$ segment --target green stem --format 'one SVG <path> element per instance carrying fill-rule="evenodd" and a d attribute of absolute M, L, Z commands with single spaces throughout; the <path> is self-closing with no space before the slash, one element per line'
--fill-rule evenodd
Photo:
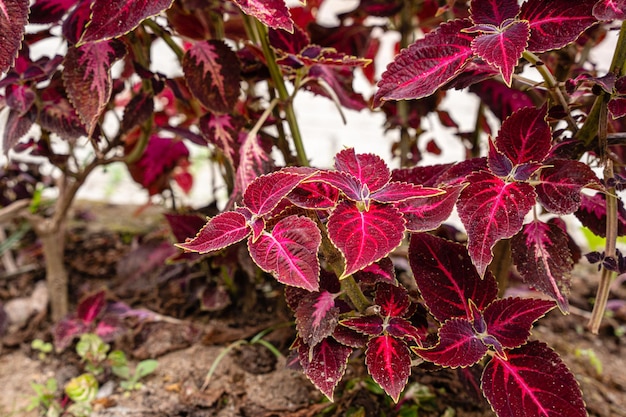
<path fill-rule="evenodd" d="M 182 49 L 174 40 L 168 31 L 164 29 L 154 21 L 151 19 L 147 19 L 142 23 L 148 27 L 166 43 L 169 47 L 176 55 L 179 61 L 182 61 L 184 54 Z"/>
<path fill-rule="evenodd" d="M 365 296 L 361 290 L 361 289 L 352 275 L 344 277 L 341 281 L 341 287 L 344 292 L 350 299 L 359 312 L 364 312 L 371 304 Z"/>
<path fill-rule="evenodd" d="M 302 138 L 291 98 L 288 92 L 281 72 L 276 61 L 276 57 L 269 44 L 267 28 L 262 23 L 255 19 L 256 29 L 258 36 L 274 86 L 284 107 L 285 117 L 289 126 L 296 151 L 298 162 L 301 166 L 309 166 L 309 162 L 305 151 Z"/>

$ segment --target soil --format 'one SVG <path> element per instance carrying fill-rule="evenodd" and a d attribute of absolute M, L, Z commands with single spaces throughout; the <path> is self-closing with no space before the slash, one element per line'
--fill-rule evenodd
<path fill-rule="evenodd" d="M 91 415 L 95 417 L 244 416 L 265 417 L 362 416 L 400 415 L 477 417 L 494 415 L 486 401 L 466 383 L 468 376 L 481 370 L 434 370 L 424 364 L 413 367 L 404 402 L 396 406 L 372 386 L 363 363 L 362 352 L 354 355 L 331 403 L 296 369 L 289 365 L 289 347 L 294 338 L 293 318 L 283 300 L 281 287 L 275 282 L 255 275 L 243 256 L 235 251 L 229 256 L 239 256 L 241 271 L 233 272 L 230 280 L 210 278 L 214 270 L 201 263 L 163 265 L 163 259 L 175 253 L 171 249 L 171 238 L 159 210 L 153 207 L 142 211 L 139 217 L 137 207 L 79 205 L 67 233 L 66 260 L 70 275 L 71 310 L 75 311 L 77 301 L 86 294 L 105 288 L 109 301 L 121 301 L 136 309 L 147 309 L 152 312 L 148 320 L 129 320 L 124 334 L 110 344 L 126 353 L 133 365 L 146 358 L 157 358 L 158 369 L 142 381 L 144 386 L 132 392 L 123 392 L 119 386 L 119 379 L 106 372 L 99 377 L 100 390 Z M 30 346 L 32 339 L 52 340 L 51 325 L 45 309 L 48 295 L 45 290 L 41 256 L 35 237 L 28 235 L 12 253 L 18 270 L 10 273 L 0 268 L 0 313 L 9 311 L 12 322 L 4 330 L 0 324 L 0 347 L 0 417 L 41 415 L 39 410 L 25 411 L 34 394 L 31 383 L 42 383 L 51 377 L 56 378 L 60 387 L 71 378 L 83 372 L 83 366 L 72 348 L 40 358 Z M 561 355 L 581 386 L 590 416 L 626 416 L 626 287 L 618 282 L 613 288 L 610 316 L 606 318 L 599 335 L 592 335 L 585 328 L 599 275 L 593 266 L 583 265 L 575 270 L 569 316 L 554 310 L 537 323 L 532 337 L 546 342 Z M 274 354 L 262 343 L 270 343 L 281 355 Z M 236 298 L 228 295 L 234 289 L 238 292 Z"/>

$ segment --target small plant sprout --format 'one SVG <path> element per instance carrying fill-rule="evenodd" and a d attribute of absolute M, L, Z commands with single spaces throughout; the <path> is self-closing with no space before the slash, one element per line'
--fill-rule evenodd
<path fill-rule="evenodd" d="M 121 379 L 120 386 L 124 391 L 131 391 L 139 389 L 144 385 L 139 381 L 154 372 L 158 366 L 158 361 L 153 359 L 148 359 L 140 361 L 135 368 L 135 370 L 132 374 L 125 353 L 119 350 L 113 350 L 108 356 L 108 361 L 111 367 L 112 373 Z"/>
<path fill-rule="evenodd" d="M 38 358 L 42 361 L 46 359 L 48 354 L 52 352 L 53 348 L 52 344 L 48 342 L 44 342 L 43 340 L 39 339 L 34 339 L 31 343 L 31 348 L 36 351 L 38 351 Z"/>

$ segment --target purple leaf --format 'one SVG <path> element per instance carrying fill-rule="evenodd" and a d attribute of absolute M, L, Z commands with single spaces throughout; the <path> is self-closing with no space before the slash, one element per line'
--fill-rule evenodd
<path fill-rule="evenodd" d="M 554 302 L 547 300 L 536 299 L 504 298 L 495 301 L 485 308 L 483 316 L 487 326 L 487 331 L 489 335 L 495 337 L 502 347 L 507 348 L 513 348 L 518 347 L 527 342 L 533 323 L 555 307 Z"/>
<path fill-rule="evenodd" d="M 326 291 L 318 293 L 312 293 L 304 297 L 300 302 L 295 312 L 296 326 L 299 335 L 306 344 L 310 346 L 315 346 L 327 337 L 331 335 L 337 325 L 339 313 L 339 308 L 335 306 L 335 300 L 334 295 Z"/>
<path fill-rule="evenodd" d="M 341 344 L 329 337 L 313 347 L 301 343 L 298 349 L 298 357 L 305 374 L 309 380 L 332 402 L 334 389 L 345 373 L 348 359 L 353 350 L 352 348 Z"/>
<path fill-rule="evenodd" d="M 88 135 L 92 135 L 98 119 L 104 110 L 111 97 L 112 85 L 110 70 L 113 64 L 127 53 L 123 43 L 117 40 L 85 44 L 79 47 L 70 47 L 64 60 L 63 80 L 70 100 L 76 109 L 81 119 L 86 126 Z"/>
<path fill-rule="evenodd" d="M 479 34 L 471 43 L 472 51 L 486 62 L 499 70 L 502 77 L 507 86 L 511 85 L 513 73 L 519 59 L 526 48 L 527 42 L 530 36 L 530 30 L 528 22 L 524 21 L 514 21 L 502 28 L 493 27 L 493 31 Z"/>
<path fill-rule="evenodd" d="M 402 286 L 397 286 L 386 283 L 380 283 L 377 287 L 374 302 L 377 305 L 381 308 L 381 315 L 389 317 L 402 317 L 407 311 L 410 305 L 410 302 L 407 290 Z"/>
<path fill-rule="evenodd" d="M 449 21 L 442 25 L 435 31 L 430 33 L 424 38 L 417 41 L 397 55 L 393 62 L 389 64 L 378 85 L 378 90 L 374 98 L 374 106 L 380 106 L 386 100 L 416 99 L 428 96 L 452 79 L 461 71 L 473 53 L 471 46 L 472 36 L 461 31 L 470 27 L 472 23 L 467 19 Z"/>
<path fill-rule="evenodd" d="M 179 247 L 188 251 L 204 253 L 220 250 L 242 240 L 250 234 L 250 229 L 246 216 L 238 212 L 226 212 L 217 215 L 209 220 L 193 239 L 188 239 L 185 243 L 175 244 Z"/>
<path fill-rule="evenodd" d="M 233 0 L 240 7 L 243 12 L 256 18 L 267 26 L 274 29 L 283 29 L 289 32 L 293 32 L 294 26 L 291 16 L 284 0 Z"/>
<path fill-rule="evenodd" d="M 365 335 L 374 336 L 380 335 L 384 329 L 383 324 L 383 320 L 380 316 L 374 315 L 366 316 L 350 318 L 342 320 L 340 323 L 342 325 Z"/>
<path fill-rule="evenodd" d="M 42 24 L 55 23 L 59 21 L 79 0 L 37 0 L 31 5 L 30 9 L 29 22 L 32 23 Z"/>
<path fill-rule="evenodd" d="M 28 22 L 29 4 L 29 0 L 0 0 L 0 32 L 2 35 L 0 38 L 0 73 L 4 73 L 12 66 L 20 48 L 25 31 L 25 27 Z"/>
<path fill-rule="evenodd" d="M 238 57 L 224 41 L 218 40 L 209 40 L 194 44 L 185 54 L 182 63 L 186 81 L 193 95 L 207 108 L 215 113 L 229 113 L 233 108 L 239 96 L 240 66 Z"/>
<path fill-rule="evenodd" d="M 464 367 L 473 365 L 482 359 L 488 351 L 488 347 L 483 342 L 476 334 L 471 322 L 466 319 L 458 318 L 447 320 L 440 328 L 438 334 L 439 340 L 438 344 L 431 348 L 427 349 L 411 349 L 418 355 L 428 361 L 444 367 Z"/>
<path fill-rule="evenodd" d="M 290 216 L 279 221 L 274 227 L 271 233 L 264 232 L 256 241 L 249 240 L 249 250 L 252 258 L 261 269 L 272 274 L 279 282 L 289 285 L 306 289 L 310 291 L 318 291 L 320 268 L 317 254 L 321 243 L 321 234 L 314 221 L 306 217 Z"/>
<path fill-rule="evenodd" d="M 426 305 L 434 317 L 441 323 L 454 317 L 473 319 L 469 303 L 470 299 L 480 311 L 495 299 L 498 291 L 496 281 L 492 274 L 488 271 L 482 281 L 474 267 L 464 246 L 426 233 L 417 233 L 412 235 L 409 248 L 409 262 L 419 290 Z"/>
<path fill-rule="evenodd" d="M 593 9 L 593 14 L 596 19 L 601 20 L 624 20 L 626 17 L 626 0 L 598 0 Z"/>
<path fill-rule="evenodd" d="M 232 115 L 229 114 L 219 115 L 208 113 L 199 119 L 199 128 L 205 139 L 216 146 L 221 151 L 234 167 L 236 165 L 235 161 L 238 161 L 237 144 L 239 131 L 241 130 L 241 122 Z"/>
<path fill-rule="evenodd" d="M 367 343 L 366 358 L 366 363 L 368 371 L 376 383 L 397 403 L 399 397 L 407 382 L 410 375 L 411 361 L 409 350 L 405 343 L 391 336 L 385 335 L 373 338 Z"/>
<path fill-rule="evenodd" d="M 87 297 L 81 301 L 77 307 L 77 318 L 81 320 L 86 324 L 89 325 L 94 322 L 97 317 L 103 310 L 106 305 L 106 295 L 105 291 L 100 291 Z"/>
<path fill-rule="evenodd" d="M 80 40 L 81 44 L 90 42 L 106 40 L 118 37 L 127 33 L 134 29 L 144 20 L 157 15 L 169 8 L 174 0 L 111 0 L 106 2 L 100 1 L 94 1 L 91 8 L 92 15 L 89 23 L 85 28 L 85 30 Z"/>
<path fill-rule="evenodd" d="M 259 177 L 248 186 L 243 196 L 243 201 L 246 207 L 253 213 L 259 216 L 265 215 L 273 210 L 284 197 L 285 197 L 305 179 L 305 175 L 302 175 L 281 170 L 265 175 Z"/>
<path fill-rule="evenodd" d="M 427 337 L 425 329 L 419 329 L 414 326 L 406 319 L 399 317 L 391 317 L 388 321 L 385 330 L 388 334 L 397 338 L 402 339 L 408 339 L 418 344 L 421 344 L 421 341 Z"/>
<path fill-rule="evenodd" d="M 470 15 L 473 22 L 475 25 L 484 24 L 499 26 L 506 20 L 514 18 L 519 12 L 519 6 L 517 0 L 472 0 L 470 4 Z"/>
<path fill-rule="evenodd" d="M 568 248 L 568 237 L 564 230 L 555 224 L 544 223 L 536 220 L 523 227 L 522 231 L 512 238 L 511 243 L 512 258 L 524 282 L 536 289 L 550 296 L 557 302 L 560 309 L 565 312 L 569 311 L 567 295 L 569 293 L 571 274 L 574 264 L 571 253 Z"/>
<path fill-rule="evenodd" d="M 10 108 L 17 111 L 20 116 L 24 116 L 32 106 L 37 96 L 30 86 L 17 84 L 7 85 L 5 92 L 6 105 Z"/>
<path fill-rule="evenodd" d="M 581 33 L 597 22 L 592 13 L 592 9 L 597 0 L 579 0 L 575 2 L 568 0 L 553 0 L 549 1 L 539 0 L 529 0 L 522 4 L 518 20 L 527 20 L 530 24 L 531 33 L 527 49 L 532 52 L 538 53 L 560 48 L 576 40 Z"/>
<path fill-rule="evenodd" d="M 71 45 L 77 44 L 82 36 L 85 28 L 89 22 L 91 17 L 91 6 L 94 1 L 92 0 L 78 0 L 77 5 L 63 21 L 62 32 L 65 37 Z"/>
<path fill-rule="evenodd" d="M 2 148 L 6 154 L 10 150 L 18 144 L 19 140 L 27 134 L 33 124 L 33 120 L 30 114 L 22 116 L 19 111 L 12 109 L 8 113 L 6 123 L 3 129 L 3 137 Z"/>
<path fill-rule="evenodd" d="M 574 214 L 580 220 L 584 226 L 588 228 L 596 235 L 602 237 L 606 237 L 606 198 L 603 192 L 599 192 L 592 196 L 582 194 L 581 204 L 579 208 Z M 626 235 L 626 210 L 621 199 L 617 199 L 618 209 L 618 222 L 617 235 L 622 236 Z"/>
<path fill-rule="evenodd" d="M 112 342 L 117 337 L 124 333 L 125 330 L 122 319 L 118 316 L 109 314 L 102 317 L 93 330 L 93 332 L 99 336 L 105 342 Z"/>
<path fill-rule="evenodd" d="M 547 107 L 545 106 L 539 109 L 532 107 L 522 108 L 514 113 L 504 121 L 496 139 L 495 144 L 498 150 L 504 154 L 515 165 L 519 165 L 530 162 L 542 162 L 546 157 L 550 151 L 552 138 L 549 125 L 545 119 L 547 114 Z"/>
<path fill-rule="evenodd" d="M 123 117 L 121 124 L 120 130 L 124 132 L 128 132 L 133 128 L 146 122 L 154 114 L 154 96 L 150 93 L 139 91 L 128 103 L 125 107 Z"/>
<path fill-rule="evenodd" d="M 328 221 L 328 230 L 329 236 L 334 245 L 340 250 L 347 262 L 342 277 L 348 276 L 386 256 L 401 243 L 404 232 L 404 221 L 399 211 L 392 206 L 372 203 L 368 210 L 361 211 L 356 205 L 348 201 L 344 201 L 338 205 L 331 215 Z"/>
<path fill-rule="evenodd" d="M 598 178 L 588 165 L 578 161 L 559 159 L 549 161 L 549 166 L 541 170 L 540 179 L 540 183 L 535 187 L 538 201 L 550 212 L 563 215 L 573 213 L 579 208 L 581 201 L 581 191 L 583 188 L 593 186 L 597 188 L 601 187 Z"/>
<path fill-rule="evenodd" d="M 448 219 L 454 208 L 463 187 L 461 186 L 442 187 L 442 190 L 446 192 L 432 197 L 422 198 L 413 198 L 402 201 L 394 205 L 400 210 L 406 222 L 406 229 L 412 232 L 419 232 L 433 230 L 440 226 L 444 221 Z"/>
<path fill-rule="evenodd" d="M 513 183 L 507 182 L 487 172 L 479 172 L 470 175 L 467 179 L 469 184 L 461 193 L 457 204 L 457 208 L 460 218 L 466 229 L 468 236 L 468 250 L 474 264 L 480 276 L 484 275 L 487 267 L 493 258 L 492 248 L 501 239 L 510 238 L 521 229 L 524 217 L 535 203 L 535 194 L 532 186 L 525 183 Z"/>
<path fill-rule="evenodd" d="M 586 417 L 587 414 L 578 383 L 572 374 L 563 363 L 558 355 L 544 343 L 533 341 L 507 353 L 507 360 L 495 355 L 484 369 L 481 386 L 484 394 L 499 417 L 515 417 L 538 416 L 563 417 Z"/>
<path fill-rule="evenodd" d="M 500 177 L 504 178 L 508 177 L 513 171 L 514 167 L 512 161 L 505 155 L 497 149 L 493 141 L 489 139 L 489 149 L 487 163 L 488 161 L 489 170 L 494 174 Z"/>
<path fill-rule="evenodd" d="M 356 154 L 353 147 L 338 152 L 335 157 L 335 167 L 338 171 L 345 172 L 352 175 L 362 184 L 366 185 L 372 193 L 384 187 L 390 181 L 391 175 L 386 163 L 379 156 L 372 154 Z"/>

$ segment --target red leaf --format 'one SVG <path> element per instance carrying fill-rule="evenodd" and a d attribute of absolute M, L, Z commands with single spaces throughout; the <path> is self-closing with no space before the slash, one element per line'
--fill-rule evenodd
<path fill-rule="evenodd" d="M 386 100 L 418 99 L 429 95 L 455 77 L 463 68 L 468 60 L 473 54 L 471 47 L 472 36 L 461 31 L 471 26 L 471 22 L 467 19 L 450 21 L 442 25 L 435 31 L 430 33 L 424 38 L 417 41 L 397 55 L 393 62 L 389 64 L 378 85 L 378 90 L 374 98 L 374 106 L 380 106 Z"/>
<path fill-rule="evenodd" d="M 238 153 L 237 148 L 238 134 L 242 127 L 240 121 L 228 113 L 223 115 L 208 113 L 201 117 L 198 124 L 201 132 L 207 141 L 215 145 L 231 163 L 235 167 L 238 160 Z"/>
<path fill-rule="evenodd" d="M 497 118 L 503 121 L 514 112 L 524 107 L 532 106 L 533 103 L 529 96 L 523 92 L 507 87 L 502 83 L 494 79 L 489 79 L 473 85 L 469 89 L 469 91 L 478 95 L 483 103 L 487 105 Z"/>
<path fill-rule="evenodd" d="M 617 119 L 626 116 L 626 98 L 617 96 L 619 97 L 614 97 L 610 99 L 607 106 L 610 114 L 613 119 Z"/>
<path fill-rule="evenodd" d="M 184 240 L 189 236 L 193 235 L 205 225 L 206 219 L 197 214 L 172 212 L 164 213 L 164 216 L 175 238 L 180 241 Z"/>
<path fill-rule="evenodd" d="M 512 76 L 518 61 L 522 54 L 526 49 L 527 42 L 530 36 L 530 30 L 528 22 L 522 21 L 513 21 L 503 28 L 496 28 L 491 32 L 479 34 L 472 42 L 471 45 L 473 52 L 489 64 L 498 68 L 506 85 L 510 87 L 512 80 Z"/>
<path fill-rule="evenodd" d="M 75 318 L 70 319 L 63 319 L 56 324 L 52 330 L 52 335 L 56 352 L 60 352 L 67 348 L 72 342 L 74 338 L 88 331 L 90 331 L 83 321 Z"/>
<path fill-rule="evenodd" d="M 427 337 L 426 329 L 419 329 L 414 326 L 406 319 L 399 317 L 391 317 L 388 321 L 385 331 L 390 335 L 400 339 L 408 339 L 420 345 L 421 341 Z"/>
<path fill-rule="evenodd" d="M 497 284 L 492 274 L 488 271 L 482 281 L 474 267 L 464 246 L 426 233 L 417 233 L 412 235 L 409 248 L 409 262 L 419 290 L 426 305 L 434 317 L 440 322 L 456 317 L 472 319 L 472 314 L 469 304 L 470 299 L 480 311 L 497 297 Z"/>
<path fill-rule="evenodd" d="M 91 14 L 91 6 L 93 2 L 92 0 L 78 0 L 77 5 L 63 21 L 62 32 L 65 37 L 71 45 L 77 44 L 83 34 L 85 27 L 90 20 Z"/>
<path fill-rule="evenodd" d="M 30 9 L 29 22 L 32 23 L 45 24 L 58 22 L 79 0 L 37 0 L 31 5 Z"/>
<path fill-rule="evenodd" d="M 598 178 L 588 165 L 578 161 L 559 159 L 549 161 L 549 166 L 541 170 L 540 183 L 535 187 L 538 201 L 550 212 L 563 215 L 572 213 L 579 208 L 581 200 L 581 190 L 586 187 L 592 186 L 601 187 Z"/>
<path fill-rule="evenodd" d="M 507 360 L 494 356 L 484 369 L 481 386 L 484 394 L 499 417 L 524 417 L 529 416 L 564 417 L 586 417 L 587 413 L 577 381 L 558 355 L 544 343 L 534 341 L 507 353 Z"/>
<path fill-rule="evenodd" d="M 341 344 L 329 337 L 313 347 L 301 343 L 298 349 L 298 357 L 305 374 L 314 385 L 332 401 L 333 397 L 333 391 L 345 373 L 348 359 L 353 350 L 352 348 Z"/>
<path fill-rule="evenodd" d="M 243 194 L 249 185 L 260 176 L 271 171 L 274 163 L 264 148 L 259 135 L 254 135 L 248 134 L 244 131 L 240 131 L 239 136 L 240 145 L 239 154 L 239 164 L 236 169 L 235 182 L 232 199 L 236 199 Z"/>
<path fill-rule="evenodd" d="M 336 154 L 335 159 L 335 168 L 339 171 L 345 172 L 355 177 L 362 184 L 366 185 L 372 193 L 382 188 L 390 181 L 391 175 L 386 163 L 379 156 L 372 154 L 356 154 L 354 148 L 348 148 Z"/>
<path fill-rule="evenodd" d="M 240 65 L 238 57 L 224 41 L 218 40 L 209 40 L 194 44 L 184 55 L 182 65 L 186 81 L 193 95 L 208 109 L 216 113 L 229 113 L 233 108 L 239 95 Z"/>
<path fill-rule="evenodd" d="M 412 350 L 421 357 L 426 360 L 441 366 L 454 368 L 459 367 L 464 367 L 473 365 L 482 359 L 488 351 L 488 347 L 476 334 L 471 322 L 466 319 L 456 318 L 446 321 L 441 327 L 438 333 L 439 341 L 437 345 L 428 349 L 423 349 L 413 348 Z"/>
<path fill-rule="evenodd" d="M 624 20 L 626 17 L 626 0 L 598 0 L 593 9 L 593 14 L 596 19 L 601 20 Z"/>
<path fill-rule="evenodd" d="M 397 403 L 399 397 L 407 382 L 410 375 L 411 361 L 409 350 L 405 343 L 391 336 L 384 335 L 372 339 L 367 343 L 366 358 L 366 363 L 368 371 L 376 383 Z"/>
<path fill-rule="evenodd" d="M 400 211 L 406 221 L 406 230 L 413 232 L 419 232 L 433 230 L 440 226 L 451 214 L 457 201 L 463 187 L 461 185 L 441 188 L 446 192 L 432 197 L 422 198 L 412 198 L 399 202 L 395 205 Z"/>
<path fill-rule="evenodd" d="M 495 141 L 496 148 L 501 152 L 515 165 L 519 165 L 531 162 L 542 162 L 546 157 L 550 151 L 552 138 L 550 128 L 546 120 L 547 111 L 547 107 L 545 106 L 539 109 L 532 107 L 522 108 L 514 113 L 504 121 Z"/>
<path fill-rule="evenodd" d="M 261 269 L 272 274 L 279 282 L 289 285 L 306 289 L 310 291 L 318 291 L 320 268 L 317 254 L 321 241 L 321 234 L 314 221 L 306 217 L 290 216 L 279 221 L 274 227 L 271 233 L 265 232 L 254 242 L 251 238 L 248 243 L 250 253 L 252 258 Z"/>
<path fill-rule="evenodd" d="M 530 24 L 531 33 L 528 45 L 528 51 L 538 53 L 560 48 L 576 40 L 581 33 L 597 22 L 592 13 L 592 9 L 597 0 L 579 0 L 575 2 L 568 0 L 553 0 L 549 1 L 539 0 L 529 0 L 522 4 L 518 20 L 527 20 Z"/>
<path fill-rule="evenodd" d="M 243 196 L 243 201 L 246 207 L 253 213 L 259 216 L 265 215 L 273 210 L 279 203 L 284 198 L 306 178 L 305 175 L 297 174 L 281 170 L 256 178 L 247 188 Z"/>
<path fill-rule="evenodd" d="M 480 24 L 487 24 L 496 26 L 500 26 L 505 20 L 514 18 L 519 13 L 519 6 L 517 0 L 472 0 L 470 4 L 470 13 L 472 21 L 477 25 Z"/>
<path fill-rule="evenodd" d="M 493 257 L 492 248 L 499 240 L 509 238 L 515 234 L 521 229 L 524 217 L 535 203 L 535 194 L 532 186 L 525 183 L 509 183 L 485 171 L 472 174 L 467 178 L 469 184 L 462 192 L 457 204 L 457 208 L 460 218 L 466 229 L 468 236 L 468 251 L 479 274 L 483 276 Z"/>
<path fill-rule="evenodd" d="M 599 192 L 592 196 L 582 194 L 581 204 L 579 209 L 573 214 L 580 220 L 582 224 L 588 228 L 596 235 L 602 237 L 606 237 L 606 198 L 603 192 Z M 622 201 L 618 198 L 618 222 L 617 235 L 622 236 L 626 235 L 626 210 Z"/>
<path fill-rule="evenodd" d="M 185 243 L 175 244 L 179 247 L 188 251 L 204 253 L 220 250 L 242 240 L 250 234 L 250 228 L 246 216 L 238 212 L 226 212 L 217 215 L 209 220 L 193 239 L 188 239 Z"/>
<path fill-rule="evenodd" d="M 316 182 L 303 182 L 290 192 L 287 198 L 295 205 L 302 208 L 309 209 L 323 210 L 335 207 L 339 198 L 339 193 L 338 189 L 328 183 Z"/>
<path fill-rule="evenodd" d="M 366 316 L 350 318 L 342 320 L 340 324 L 356 331 L 363 334 L 372 336 L 376 336 L 381 334 L 384 329 L 383 324 L 383 320 L 380 316 L 374 315 Z"/>
<path fill-rule="evenodd" d="M 380 283 L 377 287 L 374 301 L 381 309 L 381 315 L 389 317 L 402 317 L 407 311 L 410 305 L 410 302 L 407 291 L 403 286 L 397 286 L 386 283 Z"/>
<path fill-rule="evenodd" d="M 348 346 L 361 349 L 364 348 L 369 340 L 369 336 L 366 335 L 344 326 L 336 326 L 333 334 L 333 338 L 342 344 Z"/>
<path fill-rule="evenodd" d="M 81 44 L 91 42 L 112 39 L 125 34 L 133 30 L 144 20 L 157 15 L 169 8 L 174 0 L 110 0 L 108 1 L 94 1 L 91 7 L 92 14 L 91 19 L 84 32 L 80 40 Z"/>
<path fill-rule="evenodd" d="M 568 303 L 567 294 L 569 294 L 571 274 L 574 264 L 571 253 L 568 248 L 568 236 L 562 228 L 555 224 L 549 224 L 536 220 L 523 227 L 522 231 L 512 238 L 511 243 L 512 258 L 524 282 L 530 286 L 548 295 L 557 301 L 560 310 L 568 312 Z"/>
<path fill-rule="evenodd" d="M 357 206 L 347 200 L 338 205 L 328 220 L 328 230 L 329 236 L 334 245 L 340 250 L 347 262 L 342 277 L 352 274 L 377 261 L 387 255 L 401 243 L 404 232 L 404 221 L 399 211 L 392 206 L 372 203 L 368 210 L 361 211 Z"/>
<path fill-rule="evenodd" d="M 293 32 L 294 26 L 288 9 L 283 0 L 233 0 L 240 7 L 243 12 L 256 18 L 267 26 L 274 29 L 283 29 L 289 32 Z"/>
<path fill-rule="evenodd" d="M 92 135 L 98 119 L 104 110 L 111 97 L 112 85 L 110 70 L 113 64 L 126 54 L 126 49 L 121 41 L 114 40 L 102 42 L 85 44 L 79 47 L 70 47 L 64 60 L 63 80 L 67 90 L 68 96 L 87 128 L 88 136 Z"/>
<path fill-rule="evenodd" d="M 440 195 L 444 193 L 443 190 L 436 188 L 429 188 L 414 184 L 393 181 L 388 183 L 381 189 L 372 193 L 370 196 L 375 201 L 386 203 L 392 203 L 404 201 L 408 199 L 423 199 Z"/>
<path fill-rule="evenodd" d="M 380 260 L 370 265 L 355 273 L 355 278 L 360 282 L 374 283 L 381 282 L 396 284 L 395 269 L 393 263 L 388 257 L 385 257 Z"/>
<path fill-rule="evenodd" d="M 368 107 L 368 103 L 360 93 L 355 92 L 352 86 L 354 77 L 354 73 L 352 69 L 347 66 L 335 66 L 318 64 L 311 67 L 308 72 L 308 76 L 313 82 L 309 82 L 304 85 L 305 89 L 322 96 L 330 98 L 334 101 L 338 100 L 341 106 L 351 110 L 360 111 Z M 333 94 L 328 90 L 329 86 L 331 90 Z"/>
<path fill-rule="evenodd" d="M 84 321 L 88 325 L 94 322 L 97 317 L 102 311 L 106 304 L 106 296 L 105 291 L 100 291 L 87 297 L 82 300 L 77 307 L 77 318 Z"/>
<path fill-rule="evenodd" d="M 299 303 L 295 312 L 296 326 L 299 335 L 306 344 L 310 346 L 315 346 L 327 337 L 331 335 L 337 325 L 339 313 L 339 308 L 335 306 L 335 300 L 334 295 L 326 291 L 311 293 L 304 297 Z"/>
<path fill-rule="evenodd" d="M 142 124 L 152 116 L 154 112 L 154 96 L 150 93 L 148 93 L 141 91 L 131 99 L 125 107 L 123 117 L 121 124 L 120 131 L 124 132 L 128 132 L 134 127 Z"/>
<path fill-rule="evenodd" d="M 3 129 L 3 139 L 2 148 L 5 154 L 15 146 L 18 144 L 19 140 L 27 134 L 33 124 L 33 119 L 30 114 L 24 115 L 20 115 L 20 112 L 12 109 L 8 113 L 6 123 Z"/>
<path fill-rule="evenodd" d="M 12 66 L 20 48 L 25 31 L 25 27 L 28 22 L 29 4 L 29 0 L 0 0 L 0 33 L 2 34 L 0 38 L 0 73 L 4 73 Z"/>

